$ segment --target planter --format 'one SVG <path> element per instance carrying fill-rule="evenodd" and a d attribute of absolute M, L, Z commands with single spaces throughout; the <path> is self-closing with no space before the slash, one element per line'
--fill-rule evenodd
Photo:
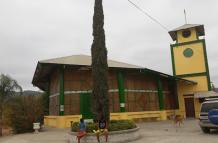
<path fill-rule="evenodd" d="M 140 139 L 141 135 L 140 132 L 139 127 L 136 128 L 127 130 L 117 131 L 109 132 L 108 142 L 111 143 L 124 143 L 137 140 Z M 82 143 L 93 143 L 97 142 L 97 139 L 95 134 L 93 133 L 89 133 L 79 141 Z M 76 138 L 77 132 L 70 132 L 70 143 L 78 143 L 78 140 Z M 100 137 L 100 143 L 105 142 L 105 137 L 103 136 Z"/>
<path fill-rule="evenodd" d="M 33 123 L 33 128 L 35 131 L 35 133 L 38 133 L 40 128 L 40 123 Z"/>

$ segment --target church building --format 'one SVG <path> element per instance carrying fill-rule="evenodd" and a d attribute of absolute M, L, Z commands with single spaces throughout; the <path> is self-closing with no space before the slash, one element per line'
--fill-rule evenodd
<path fill-rule="evenodd" d="M 126 119 L 141 120 L 145 119 L 162 120 L 167 120 L 169 116 L 177 114 L 184 116 L 186 118 L 198 118 L 201 103 L 205 97 L 212 96 L 214 94 L 211 90 L 210 78 L 205 41 L 204 37 L 205 33 L 203 25 L 191 24 L 186 24 L 169 32 L 170 35 L 174 42 L 170 45 L 171 49 L 171 54 L 173 75 L 169 75 L 161 72 L 138 66 L 112 60 L 108 60 L 109 72 L 108 77 L 111 119 L 116 120 Z M 39 61 L 36 68 L 34 76 L 32 81 L 33 85 L 46 92 L 49 97 L 49 115 L 44 118 L 45 125 L 61 128 L 70 127 L 70 123 L 77 121 L 82 117 L 86 119 L 91 119 L 92 117 L 90 98 L 92 90 L 91 61 L 91 57 L 86 55 L 75 55 L 71 56 Z"/>

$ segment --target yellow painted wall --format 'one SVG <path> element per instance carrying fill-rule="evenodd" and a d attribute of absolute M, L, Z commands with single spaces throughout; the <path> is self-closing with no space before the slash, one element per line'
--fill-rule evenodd
<path fill-rule="evenodd" d="M 184 95 L 193 94 L 196 92 L 202 91 L 206 91 L 208 90 L 207 81 L 207 77 L 205 76 L 200 76 L 198 77 L 193 77 L 185 78 L 185 79 L 194 81 L 198 83 L 199 84 L 194 85 L 190 85 L 186 83 L 180 82 L 177 84 L 178 95 L 179 101 L 179 109 L 181 113 L 185 115 L 185 107 L 184 98 L 189 98 L 188 96 L 184 97 Z M 199 99 L 197 99 L 193 97 L 191 98 L 194 98 L 195 113 L 195 117 L 197 118 L 199 117 L 200 107 L 201 103 L 200 105 Z"/>
<path fill-rule="evenodd" d="M 183 78 L 185 79 L 197 82 L 197 85 L 196 85 L 192 87 L 191 86 L 187 87 L 188 90 L 192 89 L 193 92 L 202 91 L 208 91 L 208 86 L 207 82 L 208 83 L 206 74 L 205 76 L 201 76 L 191 77 Z"/>
<path fill-rule="evenodd" d="M 173 48 L 174 55 L 175 67 L 175 71 L 176 75 L 188 74 L 197 73 L 205 72 L 206 70 L 205 65 L 205 61 L 203 48 L 203 44 L 201 41 L 200 43 L 196 43 L 187 45 L 184 45 L 176 47 Z M 188 58 L 183 55 L 183 53 L 186 48 L 190 48 L 192 49 L 194 53 L 193 56 Z"/>
<path fill-rule="evenodd" d="M 70 128 L 71 126 L 71 122 L 79 122 L 82 117 L 82 115 L 72 115 L 68 116 L 45 116 L 44 119 L 44 123 L 46 126 L 58 128 Z"/>
<path fill-rule="evenodd" d="M 127 120 L 144 119 L 150 119 L 163 120 L 167 120 L 167 117 L 173 115 L 178 114 L 178 111 L 176 110 L 167 110 L 163 111 L 152 111 L 138 112 L 134 112 L 116 113 L 110 113 L 110 119 L 113 120 Z M 82 115 L 73 115 L 71 116 L 45 116 L 44 119 L 44 124 L 47 126 L 58 128 L 70 128 L 71 126 L 71 122 L 79 122 L 80 118 L 82 118 Z"/>
<path fill-rule="evenodd" d="M 176 75 L 182 75 L 200 73 L 206 72 L 204 52 L 204 47 L 203 42 L 198 42 L 200 43 L 192 43 L 175 47 L 172 48 L 174 54 L 175 72 Z M 191 94 L 194 95 L 195 92 L 204 91 L 208 91 L 208 82 L 206 74 L 205 76 L 199 76 L 184 78 L 188 80 L 194 81 L 198 84 L 194 85 L 193 85 L 182 82 L 178 82 L 177 85 L 178 94 L 179 102 L 179 109 L 181 113 L 185 115 L 185 103 L 184 98 L 194 98 L 195 115 L 198 119 L 199 115 L 200 106 L 199 99 L 195 99 L 193 95 L 192 97 L 183 96 Z M 182 30 L 178 31 L 177 32 L 177 43 L 181 43 L 194 41 L 198 40 L 198 39 L 195 28 L 190 28 L 191 34 L 188 38 L 184 38 L 182 34 Z M 193 51 L 193 56 L 191 57 L 185 57 L 183 53 L 186 48 L 191 48 Z"/>
<path fill-rule="evenodd" d="M 177 42 L 180 43 L 192 41 L 197 40 L 198 37 L 197 37 L 195 28 L 192 28 L 190 29 L 191 33 L 190 37 L 184 38 L 182 35 L 182 30 L 178 31 L 177 34 Z"/>

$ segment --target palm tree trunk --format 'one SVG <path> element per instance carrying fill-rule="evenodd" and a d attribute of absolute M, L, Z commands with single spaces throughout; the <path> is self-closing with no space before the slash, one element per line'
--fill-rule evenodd
<path fill-rule="evenodd" d="M 104 16 L 103 11 L 102 0 L 95 0 L 94 14 L 93 19 L 93 36 L 94 38 L 91 50 L 92 58 L 92 75 L 93 81 L 92 102 L 92 108 L 97 119 L 99 120 L 103 118 L 108 121 L 109 121 L 110 116 L 109 109 L 108 86 L 108 71 L 107 54 L 107 50 L 105 45 L 105 41 L 104 22 Z"/>

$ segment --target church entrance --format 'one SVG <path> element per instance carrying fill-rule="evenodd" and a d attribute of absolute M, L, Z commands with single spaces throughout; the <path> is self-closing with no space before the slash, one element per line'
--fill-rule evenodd
<path fill-rule="evenodd" d="M 192 97 L 188 97 L 190 98 L 184 98 L 185 102 L 185 108 L 186 114 L 186 118 L 195 118 L 195 111 L 194 102 L 194 98 Z"/>

